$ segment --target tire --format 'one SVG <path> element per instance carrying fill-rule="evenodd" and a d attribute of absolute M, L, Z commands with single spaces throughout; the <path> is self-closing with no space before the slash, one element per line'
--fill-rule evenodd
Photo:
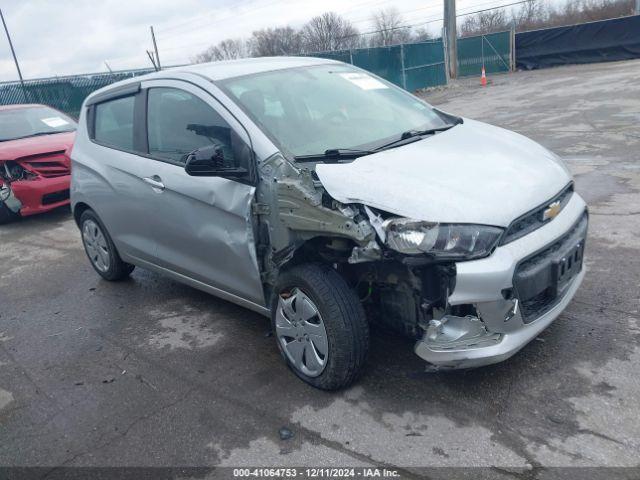
<path fill-rule="evenodd" d="M 128 277 L 133 271 L 135 266 L 122 261 L 116 248 L 108 232 L 93 210 L 88 209 L 82 213 L 79 223 L 83 245 L 88 258 L 95 271 L 104 279 L 110 281 L 119 281 Z"/>
<path fill-rule="evenodd" d="M 0 201 L 0 225 L 7 224 L 20 218 L 20 215 L 10 210 L 4 203 Z"/>
<path fill-rule="evenodd" d="M 272 330 L 280 351 L 287 365 L 297 376 L 310 385 L 323 390 L 337 390 L 348 386 L 359 376 L 365 364 L 369 346 L 369 327 L 361 304 L 355 293 L 338 273 L 330 267 L 322 264 L 303 264 L 282 273 L 277 283 L 271 309 Z M 324 328 L 326 344 L 321 340 L 322 326 Z M 313 307 L 317 315 L 313 316 Z"/>

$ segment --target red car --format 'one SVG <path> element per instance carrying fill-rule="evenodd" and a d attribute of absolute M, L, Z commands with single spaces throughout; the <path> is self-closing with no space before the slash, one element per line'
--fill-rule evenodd
<path fill-rule="evenodd" d="M 31 104 L 29 105 L 18 105 L 0 106 L 0 225 L 20 216 L 26 216 L 45 212 L 69 203 L 70 173 L 70 153 L 75 136 L 76 121 L 49 106 Z"/>

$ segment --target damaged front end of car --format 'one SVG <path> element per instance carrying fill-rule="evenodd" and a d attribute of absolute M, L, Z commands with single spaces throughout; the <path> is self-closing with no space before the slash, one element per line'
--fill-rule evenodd
<path fill-rule="evenodd" d="M 0 223 L 4 223 L 8 221 L 12 218 L 18 216 L 23 205 L 21 201 L 16 195 L 12 185 L 13 182 L 19 182 L 37 177 L 27 170 L 18 163 L 14 161 L 0 161 Z"/>
<path fill-rule="evenodd" d="M 68 204 L 69 199 L 70 163 L 66 152 L 61 151 L 49 154 L 21 157 L 14 160 L 0 160 L 0 223 L 5 223 L 20 216 L 26 216 L 44 212 Z"/>
<path fill-rule="evenodd" d="M 298 264 L 316 262 L 332 265 L 357 293 L 370 321 L 383 325 L 437 351 L 499 341 L 500 335 L 490 332 L 473 304 L 452 305 L 449 300 L 456 287 L 456 262 L 464 258 L 478 258 L 489 255 L 493 251 L 502 232 L 500 228 L 463 225 L 442 225 L 412 221 L 356 203 L 344 204 L 335 200 L 325 191 L 313 168 L 299 167 L 277 154 L 260 164 L 260 179 L 254 206 L 256 222 L 258 254 L 267 298 L 271 298 L 279 272 Z"/>

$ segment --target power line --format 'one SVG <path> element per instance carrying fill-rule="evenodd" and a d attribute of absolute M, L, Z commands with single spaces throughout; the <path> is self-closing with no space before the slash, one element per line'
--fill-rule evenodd
<path fill-rule="evenodd" d="M 399 11 L 398 14 L 401 17 L 414 12 L 422 10 L 435 9 L 442 9 L 442 5 L 433 5 L 426 7 L 422 7 L 415 9 L 404 11 Z M 491 1 L 482 3 L 469 7 L 467 7 L 462 11 L 488 5 L 493 5 L 492 9 L 496 9 L 502 6 L 499 4 L 495 4 L 496 0 Z M 371 14 L 369 17 L 362 17 L 358 19 L 353 20 L 349 18 L 350 23 L 355 24 L 366 22 L 371 22 L 372 16 Z M 436 16 L 427 17 L 427 20 L 439 21 L 443 19 L 438 15 Z M 408 21 L 410 22 L 414 20 L 419 23 L 417 18 L 413 19 L 402 18 L 402 20 L 406 22 Z M 456 16 L 462 16 L 462 12 L 461 14 Z"/>
<path fill-rule="evenodd" d="M 189 33 L 193 31 L 202 29 L 223 21 L 236 18 L 253 13 L 258 10 L 281 3 L 281 0 L 279 0 L 253 8 L 237 14 L 234 14 L 208 21 L 203 16 L 183 23 L 185 24 L 199 21 L 205 21 L 205 23 L 191 27 L 185 32 L 181 31 L 165 35 L 165 32 L 169 30 L 174 30 L 176 26 L 169 27 L 160 31 L 159 30 L 158 38 L 162 39 L 171 38 Z M 390 2 L 390 0 L 377 0 L 369 1 L 359 3 L 344 11 L 340 12 L 340 16 L 349 12 L 357 10 L 366 6 L 372 6 L 383 5 Z M 208 14 L 203 15 L 206 16 L 210 16 L 211 12 Z M 241 5 L 245 5 L 248 3 L 246 2 Z"/>
<path fill-rule="evenodd" d="M 198 25 L 189 28 L 189 32 L 211 26 L 222 21 L 227 20 L 234 19 L 274 5 L 281 3 L 281 0 L 277 0 L 260 6 L 255 8 L 249 9 L 243 12 L 226 16 L 208 21 L 202 16 L 189 22 L 198 21 L 205 21 L 205 24 Z M 159 38 L 165 39 L 185 34 L 183 32 L 179 32 L 166 35 L 162 32 Z M 209 17 L 210 15 L 204 15 Z"/>
<path fill-rule="evenodd" d="M 337 39 L 343 39 L 375 34 L 379 33 L 423 26 L 429 25 L 429 24 L 443 21 L 442 17 L 434 17 L 428 20 L 416 23 L 408 24 L 382 29 L 372 30 L 364 32 L 360 32 L 339 37 Z M 500 9 L 525 3 L 527 3 L 531 0 L 520 0 L 515 2 L 482 9 L 457 14 L 455 18 L 458 18 L 487 11 Z M 165 48 L 162 51 L 173 51 L 186 48 L 196 48 L 204 46 L 210 46 L 212 41 L 205 41 L 192 44 L 186 44 Z M 475 8 L 478 6 L 487 5 L 494 2 L 486 2 L 475 6 L 466 8 Z M 398 13 L 401 15 L 404 13 L 400 12 Z"/>
<path fill-rule="evenodd" d="M 424 22 L 413 24 L 408 24 L 400 26 L 383 29 L 374 30 L 366 32 L 360 32 L 356 34 L 352 34 L 339 37 L 340 39 L 349 38 L 357 36 L 367 35 L 389 31 L 398 30 L 407 28 L 411 28 L 419 26 L 423 26 L 432 23 L 436 22 L 443 21 L 443 18 L 439 18 Z M 494 10 L 525 3 L 529 2 L 531 0 L 521 0 L 519 1 L 491 8 L 482 9 L 456 15 L 456 19 L 457 18 L 483 12 L 485 11 Z"/>
<path fill-rule="evenodd" d="M 501 6 L 486 8 L 481 10 L 477 10 L 472 12 L 464 13 L 458 15 L 455 17 L 460 17 L 487 11 L 494 10 L 525 3 L 528 3 L 532 0 L 522 0 L 520 1 L 502 5 Z"/>
<path fill-rule="evenodd" d="M 164 32 L 171 31 L 186 25 L 203 20 L 204 17 L 210 16 L 220 10 L 217 8 L 196 16 L 195 16 L 190 19 L 174 24 L 162 29 L 159 36 L 160 38 Z M 254 0 L 247 0 L 239 5 L 236 4 L 236 7 L 246 5 Z"/>
<path fill-rule="evenodd" d="M 163 48 L 163 51 L 172 51 L 184 48 L 192 47 L 192 48 L 211 45 L 211 41 L 202 41 L 195 43 L 190 43 L 174 46 L 169 47 L 167 48 Z M 367 33 L 359 33 L 339 38 L 348 38 L 352 36 L 364 35 Z M 403 14 L 412 12 L 413 10 L 405 12 L 399 12 L 399 15 L 403 15 Z M 406 28 L 410 27 L 410 25 L 404 25 L 399 28 Z M 439 21 L 442 19 L 438 17 L 438 18 L 432 21 Z M 367 4 L 372 2 L 364 2 Z M 383 0 L 386 2 L 389 0 Z M 356 23 L 355 21 L 350 23 Z M 381 2 L 377 2 L 378 4 Z M 157 37 L 160 38 L 160 36 Z"/>
<path fill-rule="evenodd" d="M 398 15 L 404 15 L 418 11 L 425 10 L 438 9 L 442 9 L 441 5 L 429 5 L 431 6 L 417 8 L 412 10 L 398 12 Z M 355 24 L 364 22 L 365 21 L 371 21 L 372 16 L 376 13 L 371 13 L 366 17 L 361 17 L 357 19 L 349 19 L 350 22 Z"/>

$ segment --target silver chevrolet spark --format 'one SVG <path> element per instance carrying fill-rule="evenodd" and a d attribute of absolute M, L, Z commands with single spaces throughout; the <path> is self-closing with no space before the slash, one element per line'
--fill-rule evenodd
<path fill-rule="evenodd" d="M 368 351 L 370 322 L 379 322 L 416 340 L 415 353 L 437 369 L 478 367 L 508 359 L 547 327 L 571 301 L 585 274 L 583 259 L 588 219 L 585 201 L 574 191 L 570 173 L 558 157 L 535 142 L 510 131 L 445 113 L 387 82 L 353 66 L 324 59 L 279 57 L 212 63 L 167 70 L 113 84 L 90 95 L 83 104 L 73 156 L 71 203 L 89 261 L 105 280 L 122 280 L 138 265 L 269 316 L 279 350 L 290 369 L 307 383 L 322 389 L 337 389 L 352 383 L 363 368 Z"/>

